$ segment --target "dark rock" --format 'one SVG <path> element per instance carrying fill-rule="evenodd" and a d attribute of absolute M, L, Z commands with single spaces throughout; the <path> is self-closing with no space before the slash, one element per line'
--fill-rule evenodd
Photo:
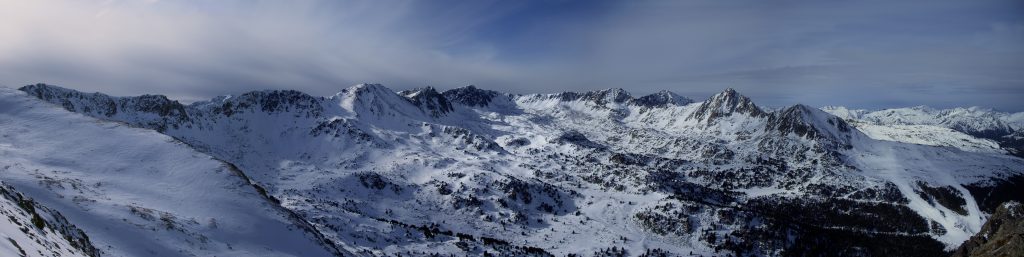
<path fill-rule="evenodd" d="M 501 94 L 495 91 L 493 91 L 480 89 L 472 85 L 464 87 L 448 90 L 443 92 L 443 96 L 453 103 L 458 103 L 472 107 L 485 107 L 489 105 L 495 97 Z"/>
<path fill-rule="evenodd" d="M 1024 205 L 1018 202 L 1012 201 L 1000 205 L 992 214 L 979 232 L 961 245 L 958 249 L 953 252 L 952 256 L 957 257 L 990 256 L 1024 256 Z"/>
<path fill-rule="evenodd" d="M 688 118 L 704 121 L 710 123 L 720 117 L 726 117 L 735 114 L 743 114 L 755 117 L 764 116 L 766 113 L 759 108 L 747 97 L 739 94 L 731 88 L 713 96 L 699 106 Z"/>
<path fill-rule="evenodd" d="M 693 100 L 680 96 L 672 92 L 663 90 L 659 92 L 634 99 L 631 103 L 638 106 L 653 108 L 672 106 L 683 106 L 694 102 Z"/>
<path fill-rule="evenodd" d="M 439 93 L 432 87 L 421 88 L 398 92 L 403 96 L 431 117 L 440 117 L 454 110 L 451 104 L 445 96 Z"/>

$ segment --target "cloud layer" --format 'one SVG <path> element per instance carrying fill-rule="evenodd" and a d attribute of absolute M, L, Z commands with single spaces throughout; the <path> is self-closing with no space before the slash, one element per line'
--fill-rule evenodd
<path fill-rule="evenodd" d="M 1024 111 L 1024 106 L 1024 31 L 1024 1 L 865 1 L 834 3 L 815 1 L 730 2 L 716 1 L 308 1 L 115 1 L 0 0 L 0 84 L 13 87 L 38 81 L 79 89 L 123 95 L 162 93 L 188 101 L 256 89 L 295 89 L 325 96 L 355 83 L 376 82 L 398 89 L 429 85 L 444 88 L 475 84 L 481 87 L 519 93 L 598 89 L 620 87 L 641 94 L 666 88 L 698 99 L 730 86 L 762 103 L 777 106 L 799 103 L 814 105 L 834 104 L 865 108 L 881 108 L 923 104 L 938 107 L 977 105 L 1015 111 Z"/>

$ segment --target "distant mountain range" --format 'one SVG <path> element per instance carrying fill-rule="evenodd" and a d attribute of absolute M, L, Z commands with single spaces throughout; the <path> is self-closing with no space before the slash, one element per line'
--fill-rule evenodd
<path fill-rule="evenodd" d="M 957 108 L 941 110 L 922 106 L 907 108 L 888 109 L 876 111 L 853 110 L 842 107 L 826 107 L 822 109 L 836 116 L 862 124 L 869 130 L 880 138 L 890 140 L 933 145 L 950 146 L 957 146 L 955 142 L 948 142 L 944 143 L 939 141 L 955 138 L 960 141 L 982 144 L 990 144 L 994 141 L 998 146 L 990 146 L 985 148 L 997 149 L 1001 148 L 1019 156 L 1024 155 L 1024 112 L 1014 113 L 1007 113 L 979 107 Z M 911 134 L 916 132 L 927 132 L 917 135 L 932 134 L 933 139 L 925 140 Z M 947 132 L 937 132 L 942 128 L 962 133 L 968 136 L 953 134 Z M 888 131 L 872 129 L 877 126 L 887 127 Z M 959 147 L 966 150 L 973 147 Z"/>
<path fill-rule="evenodd" d="M 358 84 L 326 97 L 285 90 L 255 91 L 186 105 L 159 95 L 119 97 L 40 84 L 0 91 L 0 180 L 5 184 L 0 206 L 13 225 L 0 225 L 12 243 L 11 253 L 37 251 L 39 255 L 170 256 L 272 255 L 277 256 L 552 256 L 926 256 L 990 254 L 1024 243 L 1006 234 L 1014 227 L 985 224 L 991 219 L 1003 224 L 1018 224 L 1021 216 L 1015 213 L 1024 197 L 1024 116 L 974 107 L 939 110 L 921 107 L 872 111 L 798 105 L 768 111 L 731 88 L 700 102 L 667 91 L 636 97 L 621 89 L 550 94 L 515 95 L 468 86 L 442 92 L 430 87 L 397 92 L 376 84 Z M 990 240 L 978 233 L 1009 239 Z"/>

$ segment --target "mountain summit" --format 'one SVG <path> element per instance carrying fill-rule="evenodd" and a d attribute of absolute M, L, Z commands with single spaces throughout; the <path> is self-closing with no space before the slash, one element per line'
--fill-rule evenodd
<path fill-rule="evenodd" d="M 765 112 L 755 105 L 748 97 L 741 95 L 731 88 L 729 88 L 724 91 L 714 95 L 707 100 L 701 103 L 697 110 L 692 113 L 689 118 L 710 123 L 718 118 L 730 116 L 734 114 L 743 114 L 755 117 L 764 116 Z"/>
<path fill-rule="evenodd" d="M 693 100 L 679 95 L 670 91 L 663 90 L 656 93 L 637 98 L 632 101 L 636 105 L 648 107 L 682 106 L 695 102 Z"/>
<path fill-rule="evenodd" d="M 438 92 L 432 87 L 426 87 L 406 91 L 402 91 L 398 93 L 405 97 L 431 117 L 440 117 L 453 110 L 452 105 L 445 96 Z"/>

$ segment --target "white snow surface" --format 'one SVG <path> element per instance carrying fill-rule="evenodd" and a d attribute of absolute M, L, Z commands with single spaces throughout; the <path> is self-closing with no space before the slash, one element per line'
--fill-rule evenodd
<path fill-rule="evenodd" d="M 103 256 L 332 256 L 330 252 L 296 225 L 280 210 L 264 199 L 244 180 L 236 175 L 223 163 L 205 154 L 196 151 L 172 138 L 147 129 L 133 128 L 114 122 L 103 121 L 69 112 L 12 89 L 0 87 L 0 178 L 41 204 L 58 210 L 87 234 Z"/>

